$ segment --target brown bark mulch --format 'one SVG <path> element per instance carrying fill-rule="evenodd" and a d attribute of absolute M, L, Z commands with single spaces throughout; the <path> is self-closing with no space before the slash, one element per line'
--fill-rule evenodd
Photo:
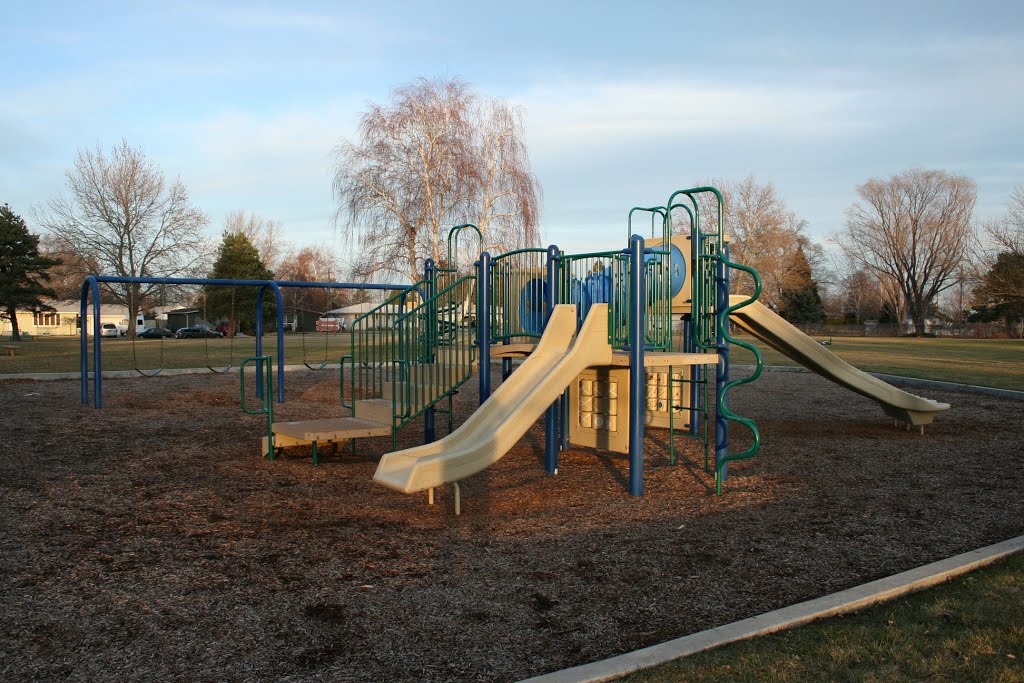
<path fill-rule="evenodd" d="M 1024 533 L 1023 403 L 986 396 L 921 392 L 954 405 L 924 435 L 895 428 L 875 404 L 812 375 L 773 373 L 735 392 L 733 407 L 762 426 L 764 449 L 754 460 L 733 465 L 724 496 L 717 498 L 695 442 L 679 437 L 680 465 L 669 466 L 664 431 L 650 430 L 646 444 L 646 492 L 642 498 L 629 497 L 625 457 L 581 448 L 563 453 L 557 477 L 543 472 L 543 420 L 499 463 L 463 483 L 463 516 L 454 517 L 449 489 L 430 507 L 424 494 L 404 497 L 370 482 L 376 461 L 391 439 L 361 441 L 355 457 L 343 449 L 315 468 L 304 451 L 270 463 L 257 455 L 263 420 L 240 413 L 236 374 L 105 381 L 105 409 L 80 406 L 78 382 L 0 381 L 0 676 L 5 680 L 162 680 L 507 681 L 603 658 L 872 580 Z M 288 402 L 278 408 L 279 420 L 339 415 L 336 380 L 329 372 L 287 374 Z M 474 380 L 457 396 L 457 425 L 477 403 Z M 419 443 L 422 431 L 414 424 L 402 432 L 403 445 Z"/>

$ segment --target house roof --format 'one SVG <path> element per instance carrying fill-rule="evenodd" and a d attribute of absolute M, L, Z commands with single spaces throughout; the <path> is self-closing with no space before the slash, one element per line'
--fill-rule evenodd
<path fill-rule="evenodd" d="M 45 300 L 42 302 L 53 307 L 56 312 L 64 314 L 80 314 L 80 300 L 76 300 Z M 127 308 L 118 304 L 100 304 L 100 316 L 116 316 L 127 317 Z M 92 306 L 90 302 L 87 311 L 92 314 Z"/>
<path fill-rule="evenodd" d="M 325 316 L 331 315 L 335 316 L 342 315 L 362 315 L 376 308 L 380 304 L 372 303 L 361 303 L 326 311 Z M 396 305 L 389 305 L 382 308 L 382 312 L 387 314 L 396 315 L 409 310 L 408 305 L 404 310 L 400 307 Z"/>

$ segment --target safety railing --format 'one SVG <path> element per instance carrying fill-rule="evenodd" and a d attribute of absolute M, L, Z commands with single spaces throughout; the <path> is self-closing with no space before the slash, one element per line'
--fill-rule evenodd
<path fill-rule="evenodd" d="M 608 319 L 609 343 L 616 348 L 621 348 L 629 344 L 628 323 L 628 257 L 620 250 L 575 254 L 562 254 L 559 259 L 557 297 L 558 303 L 566 304 L 571 303 L 577 305 L 577 327 L 581 326 L 593 304 L 608 304 Z"/>
<path fill-rule="evenodd" d="M 350 330 L 351 342 L 351 373 L 349 377 L 352 400 L 381 397 L 386 383 L 390 381 L 394 363 L 400 358 L 396 345 L 395 322 L 409 310 L 414 293 L 424 292 L 428 282 L 420 281 L 410 289 L 395 293 L 380 304 L 355 319 Z"/>
<path fill-rule="evenodd" d="M 546 304 L 549 293 L 546 268 L 547 250 L 542 248 L 526 248 L 512 251 L 493 257 L 491 263 L 490 338 L 492 342 L 505 342 L 526 341 L 538 338 L 542 335 L 547 315 Z"/>
<path fill-rule="evenodd" d="M 475 317 L 476 277 L 465 276 L 456 280 L 396 319 L 392 331 L 394 343 L 393 363 L 389 364 L 391 394 L 383 396 L 393 401 L 394 427 L 400 428 L 442 399 L 450 395 L 472 376 L 472 366 L 476 356 L 474 315 Z"/>

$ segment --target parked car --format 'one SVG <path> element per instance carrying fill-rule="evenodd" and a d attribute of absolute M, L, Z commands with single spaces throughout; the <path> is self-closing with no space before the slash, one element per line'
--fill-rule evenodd
<path fill-rule="evenodd" d="M 165 338 L 174 336 L 174 333 L 165 328 L 157 327 L 150 328 L 147 328 L 137 333 L 137 337 L 142 338 Z"/>
<path fill-rule="evenodd" d="M 100 337 L 115 337 L 119 336 L 119 331 L 117 325 L 113 323 L 103 323 L 101 326 Z"/>
<path fill-rule="evenodd" d="M 175 333 L 175 338 L 220 338 L 225 335 L 215 330 L 201 326 L 193 326 L 179 329 Z"/>

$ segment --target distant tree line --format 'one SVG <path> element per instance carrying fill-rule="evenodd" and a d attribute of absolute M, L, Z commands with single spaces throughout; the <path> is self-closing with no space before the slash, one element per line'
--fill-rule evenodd
<path fill-rule="evenodd" d="M 456 223 L 475 223 L 484 236 L 456 267 L 466 268 L 480 248 L 501 251 L 540 244 L 541 187 L 531 169 L 521 108 L 475 92 L 465 81 L 455 78 L 417 81 L 394 88 L 386 104 L 371 104 L 363 114 L 356 139 L 342 141 L 333 149 L 337 229 L 347 246 L 345 257 L 324 245 L 297 247 L 289 242 L 283 224 L 240 209 L 226 217 L 219 243 L 208 238 L 209 217 L 194 204 L 180 179 L 168 179 L 144 151 L 123 140 L 110 148 L 80 149 L 65 177 L 66 189 L 37 214 L 38 235 L 7 205 L 0 214 L 0 316 L 10 318 L 15 308 L 42 310 L 45 297 L 77 298 L 85 274 L 163 277 L 272 278 L 305 281 L 420 279 L 425 258 L 445 262 L 447 230 Z M 1006 215 L 977 227 L 972 218 L 978 190 L 971 179 L 944 171 L 914 168 L 887 178 L 871 178 L 858 187 L 844 224 L 825 244 L 810 239 L 808 223 L 789 207 L 771 182 L 717 178 L 701 180 L 722 190 L 724 227 L 733 260 L 753 266 L 764 281 L 762 300 L 794 323 L 811 326 L 827 321 L 859 324 L 871 320 L 902 325 L 909 320 L 913 334 L 926 334 L 929 320 L 940 318 L 960 326 L 972 320 L 1024 325 L 1024 188 L 1018 186 L 1008 199 Z M 236 330 L 253 327 L 254 292 L 222 287 L 178 290 L 159 284 L 103 285 L 103 301 L 124 305 L 132 320 L 136 311 L 171 302 L 200 305 L 205 318 Z M 286 289 L 284 315 L 319 312 L 357 301 L 351 293 L 334 290 Z M 717 230 L 717 205 L 705 194 L 699 206 L 703 227 Z M 748 291 L 752 283 L 738 274 L 732 284 L 735 291 Z M 678 231 L 690 227 L 676 220 Z"/>

